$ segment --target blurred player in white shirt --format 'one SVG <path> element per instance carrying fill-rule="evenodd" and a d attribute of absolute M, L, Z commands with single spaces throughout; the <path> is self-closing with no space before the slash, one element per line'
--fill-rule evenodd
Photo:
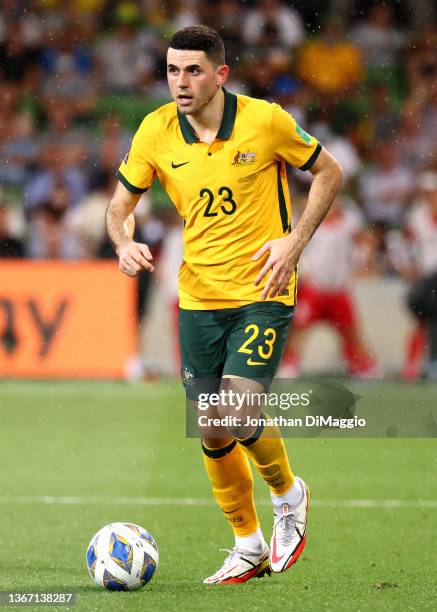
<path fill-rule="evenodd" d="M 358 267 L 363 266 L 369 247 L 368 236 L 362 216 L 356 208 L 345 208 L 341 200 L 337 199 L 304 252 L 300 262 L 297 306 L 295 311 L 292 328 L 284 354 L 280 375 L 284 377 L 293 377 L 299 374 L 299 353 L 306 330 L 315 324 L 323 322 L 333 326 L 340 335 L 342 351 L 349 375 L 359 377 L 368 377 L 377 375 L 377 368 L 374 358 L 365 347 L 359 327 L 356 310 L 351 292 L 352 281 Z"/>

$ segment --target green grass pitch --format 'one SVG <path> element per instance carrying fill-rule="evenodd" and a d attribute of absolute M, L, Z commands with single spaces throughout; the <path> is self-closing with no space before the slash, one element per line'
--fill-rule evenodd
<path fill-rule="evenodd" d="M 236 586 L 204 587 L 202 579 L 217 569 L 225 555 L 217 549 L 232 547 L 232 534 L 212 500 L 202 462 L 199 440 L 186 440 L 183 392 L 176 381 L 146 386 L 109 383 L 56 383 L 4 382 L 0 384 L 1 447 L 0 458 L 0 590 L 37 591 L 72 591 L 77 593 L 77 610 L 188 610 L 294 610 L 301 611 L 416 610 L 435 609 L 437 597 L 437 464 L 435 439 L 303 439 L 287 441 L 295 472 L 305 478 L 312 491 L 307 547 L 297 565 L 286 573 Z M 110 521 L 133 521 L 151 531 L 159 545 L 160 565 L 155 577 L 143 590 L 132 593 L 110 593 L 96 587 L 89 577 L 85 563 L 85 549 L 94 532 Z M 259 512 L 266 540 L 271 536 L 271 512 L 266 485 L 256 476 L 256 496 L 260 503 Z M 437 395 L 436 386 L 426 385 L 416 390 L 416 400 Z M 387 393 L 397 394 L 401 403 L 408 395 L 401 384 L 387 383 Z M 193 498 L 202 500 L 200 505 L 189 503 Z M 345 500 L 363 500 L 363 506 Z M 386 500 L 401 500 L 394 505 Z"/>

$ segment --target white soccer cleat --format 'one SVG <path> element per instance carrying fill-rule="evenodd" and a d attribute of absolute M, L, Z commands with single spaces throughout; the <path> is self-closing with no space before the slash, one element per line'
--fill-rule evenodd
<path fill-rule="evenodd" d="M 269 550 L 267 546 L 261 555 L 256 555 L 239 550 L 235 546 L 232 550 L 222 549 L 229 553 L 220 569 L 214 574 L 203 581 L 203 583 L 208 585 L 221 584 L 234 584 L 243 583 L 255 577 L 260 578 L 266 574 L 271 574 L 269 563 Z"/>
<path fill-rule="evenodd" d="M 291 567 L 297 560 L 305 547 L 307 530 L 307 517 L 309 498 L 310 496 L 309 491 L 302 479 L 296 477 L 295 479 L 302 488 L 303 496 L 301 503 L 297 507 L 292 508 L 287 504 L 283 504 L 281 513 L 275 513 L 274 518 L 273 533 L 270 546 L 270 567 L 273 572 L 277 573 L 285 571 Z"/>

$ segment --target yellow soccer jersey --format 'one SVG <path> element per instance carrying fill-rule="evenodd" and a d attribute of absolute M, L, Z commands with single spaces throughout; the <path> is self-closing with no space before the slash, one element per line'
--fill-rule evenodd
<path fill-rule="evenodd" d="M 178 113 L 176 104 L 172 102 L 147 115 L 133 138 L 131 149 L 120 166 L 117 177 L 130 192 L 139 193 L 147 191 L 156 175 L 184 221 L 184 257 L 179 273 L 179 295 L 181 308 L 196 310 L 233 308 L 260 301 L 266 279 L 256 288 L 254 282 L 266 258 L 254 262 L 250 259 L 266 241 L 282 237 L 290 232 L 291 208 L 285 169 L 285 161 L 303 170 L 309 169 L 318 157 L 321 147 L 316 140 L 301 129 L 292 117 L 278 105 L 245 96 L 235 95 L 225 90 L 225 103 L 223 117 L 216 139 L 211 145 L 199 141 L 186 117 Z M 271 299 L 293 306 L 295 300 L 296 272 L 290 280 L 288 293 Z"/>

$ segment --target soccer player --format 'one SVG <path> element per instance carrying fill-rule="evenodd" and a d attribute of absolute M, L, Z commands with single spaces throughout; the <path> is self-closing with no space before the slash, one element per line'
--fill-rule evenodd
<path fill-rule="evenodd" d="M 232 93 L 223 88 L 230 69 L 225 63 L 224 43 L 215 31 L 205 26 L 190 26 L 172 36 L 167 55 L 167 77 L 173 101 L 146 116 L 133 139 L 131 148 L 118 170 L 119 183 L 107 211 L 107 229 L 117 251 L 121 271 L 133 277 L 142 269 L 154 270 L 149 248 L 132 240 L 123 226 L 141 194 L 149 188 L 156 175 L 184 220 L 184 257 L 179 274 L 181 373 L 188 399 L 198 400 L 196 381 L 214 380 L 220 389 L 237 390 L 247 382 L 251 389 L 262 391 L 275 374 L 286 339 L 295 301 L 297 261 L 324 216 L 341 185 L 342 172 L 338 163 L 318 142 L 299 127 L 291 116 L 277 105 Z M 235 534 L 235 545 L 219 570 L 203 582 L 210 584 L 241 583 L 267 572 L 284 572 L 298 559 L 305 545 L 309 493 L 303 480 L 293 475 L 283 441 L 277 428 L 259 426 L 246 437 L 213 431 L 201 433 L 204 463 L 216 500 Z M 314 177 L 304 213 L 291 232 L 291 214 L 285 163 L 313 173 Z M 253 499 L 253 481 L 250 460 L 270 488 L 275 522 L 270 549 L 263 538 Z M 226 406 L 216 410 L 221 417 L 230 407 Z"/>

